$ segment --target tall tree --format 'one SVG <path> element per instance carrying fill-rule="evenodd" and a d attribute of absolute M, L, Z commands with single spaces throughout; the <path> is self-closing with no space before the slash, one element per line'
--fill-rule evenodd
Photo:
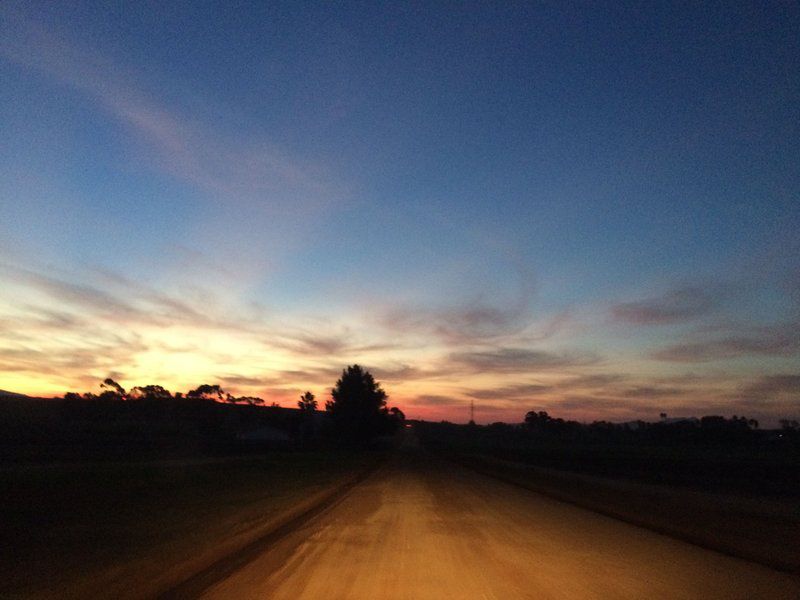
<path fill-rule="evenodd" d="M 386 402 L 388 396 L 371 374 L 357 364 L 346 368 L 332 390 L 332 400 L 326 402 L 326 410 L 330 413 L 339 432 L 345 441 L 360 443 L 368 441 L 386 428 L 387 415 Z"/>

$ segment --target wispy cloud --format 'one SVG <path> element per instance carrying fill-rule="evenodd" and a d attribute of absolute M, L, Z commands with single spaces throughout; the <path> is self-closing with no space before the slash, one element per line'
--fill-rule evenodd
<path fill-rule="evenodd" d="M 792 322 L 783 324 L 761 327 L 740 327 L 718 332 L 699 331 L 693 334 L 694 340 L 673 344 L 653 352 L 651 356 L 658 360 L 676 362 L 702 362 L 733 358 L 741 356 L 790 356 L 800 353 L 800 324 Z"/>
<path fill-rule="evenodd" d="M 449 361 L 455 365 L 479 373 L 534 373 L 535 371 L 584 366 L 597 363 L 600 359 L 596 356 L 587 354 L 566 354 L 526 348 L 504 347 L 488 350 L 464 352 L 456 352 L 449 355 Z"/>
<path fill-rule="evenodd" d="M 452 396 L 436 395 L 432 395 L 421 395 L 409 398 L 408 403 L 414 406 L 435 407 L 442 407 L 463 405 L 465 401 Z"/>
<path fill-rule="evenodd" d="M 763 376 L 743 386 L 740 391 L 740 394 L 743 399 L 760 402 L 773 401 L 793 401 L 795 408 L 795 414 L 800 413 L 800 374 L 781 374 L 773 375 Z"/>
<path fill-rule="evenodd" d="M 172 364 L 180 366 L 183 372 L 170 374 L 170 380 L 192 377 L 202 372 L 204 378 L 217 376 L 235 386 L 249 389 L 291 383 L 331 385 L 341 369 L 339 353 L 347 351 L 345 342 L 337 339 L 331 328 L 319 328 L 316 338 L 309 337 L 309 332 L 290 323 L 273 324 L 267 315 L 230 314 L 217 302 L 205 300 L 196 302 L 167 294 L 109 271 L 83 270 L 80 281 L 69 281 L 70 274 L 43 274 L 32 270 L 0 263 L 0 308 L 4 315 L 0 323 L 0 372 L 57 376 L 58 381 L 81 381 L 104 377 L 111 371 L 125 370 L 140 373 L 155 364 L 161 374 Z M 255 354 L 261 362 L 254 364 Z"/>
<path fill-rule="evenodd" d="M 538 396 L 551 392 L 555 389 L 553 385 L 533 384 L 515 384 L 517 385 L 504 386 L 493 389 L 484 389 L 476 390 L 468 389 L 463 392 L 468 397 L 483 400 L 520 400 Z"/>
<path fill-rule="evenodd" d="M 245 325 L 202 312 L 187 302 L 105 270 L 100 273 L 106 284 L 104 288 L 40 273 L 26 268 L 0 263 L 0 275 L 9 285 L 13 284 L 45 295 L 60 306 L 60 310 L 45 308 L 36 309 L 40 316 L 56 322 L 54 324 L 64 327 L 86 324 L 80 316 L 66 312 L 67 307 L 88 312 L 92 317 L 114 322 L 132 324 L 171 325 L 181 323 L 213 327 L 231 328 Z"/>
<path fill-rule="evenodd" d="M 642 300 L 620 303 L 612 306 L 611 312 L 614 319 L 621 322 L 639 325 L 661 325 L 691 321 L 709 314 L 722 303 L 724 289 L 719 286 L 710 286 L 706 288 L 697 286 L 687 286 L 670 291 L 663 295 L 650 297 Z"/>
<path fill-rule="evenodd" d="M 686 392 L 685 388 L 672 387 L 650 386 L 636 386 L 622 391 L 621 396 L 628 398 L 661 398 L 679 396 L 685 394 Z"/>
<path fill-rule="evenodd" d="M 397 306 L 386 309 L 378 318 L 378 324 L 388 330 L 399 332 L 404 335 L 415 334 L 434 336 L 448 344 L 464 344 L 498 337 L 520 332 L 528 325 L 528 299 L 526 298 L 510 306 L 500 307 L 477 303 L 467 306 L 458 306 L 443 308 L 429 308 L 418 306 Z"/>
<path fill-rule="evenodd" d="M 36 71 L 78 91 L 96 103 L 146 145 L 153 156 L 151 167 L 171 175 L 229 202 L 240 200 L 259 203 L 277 214 L 305 214 L 323 207 L 346 195 L 346 187 L 321 164 L 293 157 L 271 140 L 253 137 L 244 130 L 228 134 L 186 118 L 159 102 L 152 93 L 145 92 L 141 83 L 144 75 L 129 67 L 118 64 L 107 54 L 96 48 L 83 47 L 64 34 L 43 26 L 19 11 L 10 10 L 3 12 L 8 25 L 0 45 L 0 56 L 21 66 Z"/>

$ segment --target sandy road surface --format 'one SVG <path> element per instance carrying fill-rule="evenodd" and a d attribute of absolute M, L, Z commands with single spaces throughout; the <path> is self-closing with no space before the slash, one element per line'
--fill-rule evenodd
<path fill-rule="evenodd" d="M 621 598 L 663 599 L 684 598 L 800 598 L 800 580 L 756 564 L 728 557 L 522 490 L 411 450 L 353 489 L 344 500 L 279 541 L 246 566 L 206 590 L 206 598 L 333 599 L 406 599 Z"/>

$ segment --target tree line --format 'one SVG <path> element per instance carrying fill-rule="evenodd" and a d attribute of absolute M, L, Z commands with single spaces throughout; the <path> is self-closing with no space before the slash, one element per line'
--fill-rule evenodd
<path fill-rule="evenodd" d="M 405 416 L 399 408 L 387 406 L 388 395 L 370 372 L 356 364 L 345 368 L 331 390 L 331 399 L 325 402 L 324 412 L 318 410 L 318 403 L 313 393 L 307 390 L 297 402 L 297 409 L 305 420 L 313 420 L 316 413 L 322 412 L 331 423 L 342 441 L 359 444 L 368 442 L 378 436 L 390 434 L 403 424 Z M 100 385 L 102 391 L 96 394 L 89 392 L 81 394 L 69 392 L 64 395 L 64 400 L 72 402 L 83 401 L 93 401 L 106 404 L 122 402 L 145 405 L 164 404 L 175 402 L 199 401 L 252 407 L 281 408 L 276 402 L 268 406 L 262 398 L 251 396 L 235 396 L 227 392 L 218 384 L 203 384 L 185 393 L 172 393 L 161 385 L 136 386 L 127 390 L 112 378 L 106 378 Z"/>

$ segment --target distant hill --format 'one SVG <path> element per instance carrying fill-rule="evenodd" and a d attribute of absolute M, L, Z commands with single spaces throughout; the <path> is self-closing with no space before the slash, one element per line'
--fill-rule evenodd
<path fill-rule="evenodd" d="M 30 398 L 27 395 L 8 391 L 4 390 L 0 390 L 0 397 L 15 398 Z"/>
<path fill-rule="evenodd" d="M 16 400 L 50 400 L 55 399 L 48 397 L 35 397 L 24 394 L 9 391 L 5 390 L 0 390 L 0 401 L 5 400 L 9 401 Z"/>

